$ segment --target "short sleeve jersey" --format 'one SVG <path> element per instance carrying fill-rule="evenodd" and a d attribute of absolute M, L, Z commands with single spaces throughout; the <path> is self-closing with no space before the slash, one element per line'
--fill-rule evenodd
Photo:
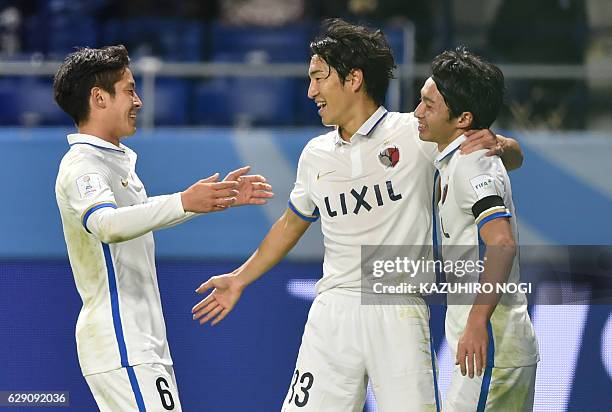
<path fill-rule="evenodd" d="M 305 146 L 299 160 L 295 185 L 290 197 L 289 206 L 294 212 L 305 220 L 314 221 L 320 218 L 324 240 L 325 251 L 322 278 L 317 284 L 317 293 L 336 287 L 359 291 L 361 283 L 361 245 L 403 245 L 420 246 L 423 257 L 431 255 L 432 235 L 432 190 L 434 170 L 433 160 L 437 152 L 434 144 L 421 141 L 418 134 L 418 122 L 412 114 L 389 112 L 381 106 L 348 141 L 342 140 L 337 129 L 313 139 Z"/>
<path fill-rule="evenodd" d="M 518 241 L 517 223 L 510 182 L 506 169 L 498 156 L 486 156 L 487 150 L 481 150 L 465 155 L 460 153 L 459 146 L 465 140 L 465 136 L 460 136 L 438 154 L 434 163 L 439 171 L 440 179 L 440 195 L 438 203 L 442 256 L 445 261 L 468 260 L 475 261 L 484 257 L 480 255 L 483 244 L 478 232 L 482 226 L 493 219 L 508 218 L 514 238 Z M 495 354 L 494 365 L 500 367 L 515 367 L 532 365 L 539 360 L 537 342 L 527 309 L 527 300 L 523 293 L 518 292 L 513 294 L 507 293 L 503 295 L 491 318 Z M 465 327 L 471 306 L 453 304 L 453 296 L 449 294 L 446 318 L 446 337 L 454 354 L 459 339 Z M 518 283 L 520 279 L 519 257 L 517 252 L 507 282 Z"/>

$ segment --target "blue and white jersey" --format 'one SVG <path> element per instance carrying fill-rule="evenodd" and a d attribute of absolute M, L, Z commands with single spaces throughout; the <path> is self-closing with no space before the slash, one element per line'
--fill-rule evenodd
<path fill-rule="evenodd" d="M 435 163 L 440 175 L 440 197 L 438 203 L 442 256 L 444 261 L 459 262 L 475 262 L 484 258 L 481 247 L 485 247 L 480 238 L 479 230 L 488 221 L 498 218 L 508 218 L 515 241 L 518 245 L 518 234 L 516 214 L 513 202 L 510 180 L 501 159 L 497 156 L 486 156 L 488 150 L 484 149 L 465 155 L 460 153 L 459 146 L 465 140 L 465 136 L 460 136 L 448 145 L 436 158 Z M 527 299 L 523 292 L 503 294 L 491 318 L 493 359 L 488 359 L 498 367 L 517 367 L 533 365 L 539 361 L 537 339 L 527 309 Z M 466 325 L 471 306 L 464 304 L 463 298 L 449 294 L 447 299 L 448 307 L 446 314 L 446 337 L 453 354 L 454 360 L 458 342 Z M 517 284 L 520 280 L 519 257 L 517 252 L 514 258 L 507 282 Z M 472 282 L 478 282 L 477 271 L 466 275 L 461 274 L 456 276 L 470 276 Z"/>
<path fill-rule="evenodd" d="M 338 129 L 312 139 L 303 149 L 298 165 L 296 183 L 290 196 L 289 207 L 305 220 L 314 221 L 320 218 L 324 238 L 325 252 L 322 278 L 317 284 L 317 293 L 336 287 L 356 291 L 361 291 L 361 245 L 402 245 L 419 246 L 418 257 L 431 255 L 432 235 L 432 191 L 434 171 L 433 161 L 437 152 L 435 144 L 421 141 L 418 134 L 418 122 L 412 113 L 389 112 L 382 106 L 376 111 L 348 141 L 341 139 Z"/>
<path fill-rule="evenodd" d="M 84 376 L 124 367 L 146 363 L 173 364 L 168 346 L 155 266 L 153 230 L 178 223 L 193 215 L 184 212 L 179 193 L 149 198 L 143 184 L 135 173 L 136 154 L 122 144 L 118 147 L 97 137 L 83 134 L 68 135 L 70 149 L 61 160 L 55 188 L 69 258 L 77 288 L 83 303 L 76 326 L 77 349 L 81 368 Z"/>

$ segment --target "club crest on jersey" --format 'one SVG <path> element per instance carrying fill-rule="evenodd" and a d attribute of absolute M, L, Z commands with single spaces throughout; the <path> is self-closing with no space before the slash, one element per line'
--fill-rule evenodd
<path fill-rule="evenodd" d="M 392 168 L 396 166 L 400 159 L 400 152 L 397 146 L 389 147 L 384 149 L 378 154 L 378 158 L 381 164 L 386 168 Z"/>

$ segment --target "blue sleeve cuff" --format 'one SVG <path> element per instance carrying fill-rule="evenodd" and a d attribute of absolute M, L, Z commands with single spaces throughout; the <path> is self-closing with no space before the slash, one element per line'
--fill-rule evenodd
<path fill-rule="evenodd" d="M 478 229 L 480 230 L 484 224 L 492 220 L 499 218 L 509 218 L 513 216 L 508 212 L 498 212 L 490 215 L 481 220 L 478 224 Z"/>
<path fill-rule="evenodd" d="M 88 233 L 91 233 L 87 227 L 87 222 L 90 216 L 96 211 L 102 208 L 110 207 L 115 209 L 118 207 L 113 203 L 108 202 L 106 203 L 99 203 L 91 206 L 84 212 L 82 220 L 82 223 L 84 227 Z"/>
<path fill-rule="evenodd" d="M 319 217 L 319 212 L 317 207 L 312 215 L 307 215 L 301 212 L 292 204 L 291 200 L 289 200 L 288 203 L 288 207 L 299 217 L 304 220 L 309 222 L 313 222 L 317 221 Z"/>

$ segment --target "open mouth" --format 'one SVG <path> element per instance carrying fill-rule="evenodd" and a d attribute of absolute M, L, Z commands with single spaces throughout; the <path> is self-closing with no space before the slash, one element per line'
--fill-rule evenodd
<path fill-rule="evenodd" d="M 319 115 L 321 115 L 322 112 L 326 106 L 326 103 L 321 101 L 316 102 L 316 103 L 318 110 Z"/>

